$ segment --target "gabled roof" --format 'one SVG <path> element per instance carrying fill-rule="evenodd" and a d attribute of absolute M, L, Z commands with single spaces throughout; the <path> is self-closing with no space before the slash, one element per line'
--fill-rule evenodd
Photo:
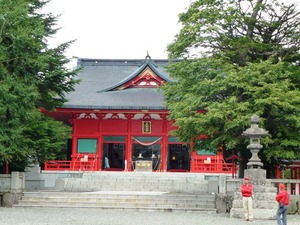
<path fill-rule="evenodd" d="M 166 76 L 157 69 L 157 65 L 153 62 L 149 56 L 147 56 L 143 63 L 137 70 L 127 77 L 119 82 L 113 85 L 112 86 L 98 92 L 104 92 L 116 90 L 121 90 L 127 88 L 133 84 L 137 83 L 137 81 L 141 79 L 146 75 L 142 72 L 152 71 L 154 73 L 154 77 L 152 73 L 151 74 L 153 79 L 157 81 L 158 81 L 159 84 L 169 81 L 169 77 Z M 150 76 L 149 72 L 145 74 L 149 74 Z M 139 77 L 139 79 L 135 78 Z"/>
<path fill-rule="evenodd" d="M 149 57 L 145 59 L 84 59 L 82 58 L 78 59 L 78 66 L 82 68 L 77 77 L 81 82 L 75 86 L 75 91 L 71 92 L 66 95 L 67 101 L 62 108 L 85 109 L 166 109 L 163 104 L 163 92 L 157 90 L 157 85 L 150 86 L 144 85 L 146 86 L 141 85 L 141 79 L 153 79 L 154 83 L 161 84 L 170 80 L 170 78 L 165 69 L 169 61 L 165 59 L 153 60 Z"/>

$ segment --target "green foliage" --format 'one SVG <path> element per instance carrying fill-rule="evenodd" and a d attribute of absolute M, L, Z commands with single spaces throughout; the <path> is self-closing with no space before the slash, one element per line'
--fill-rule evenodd
<path fill-rule="evenodd" d="M 70 127 L 52 119 L 35 110 L 30 114 L 22 131 L 22 144 L 18 150 L 13 152 L 11 161 L 10 159 L 10 170 L 24 170 L 27 165 L 44 163 L 45 161 L 55 159 L 66 159 L 67 145 L 66 139 L 70 138 L 71 133 L 71 129 Z"/>
<path fill-rule="evenodd" d="M 53 145 L 57 135 L 52 132 L 48 139 L 37 140 L 34 135 L 29 135 L 28 130 L 32 129 L 34 133 L 39 133 L 38 129 L 49 125 L 46 119 L 37 118 L 33 115 L 36 109 L 40 107 L 51 109 L 62 105 L 66 100 L 64 97 L 65 93 L 72 91 L 77 81 L 75 77 L 77 70 L 71 71 L 64 66 L 70 61 L 64 54 L 65 51 L 73 41 L 71 41 L 60 45 L 55 48 L 49 49 L 47 43 L 47 38 L 49 38 L 58 31 L 53 28 L 56 24 L 58 18 L 51 14 L 43 14 L 42 9 L 48 1 L 40 0 L 20 0 L 16 1 L 8 0 L 2 0 L 0 3 L 0 161 L 17 162 L 25 162 L 33 160 L 39 161 L 49 157 L 53 157 L 53 153 L 57 153 L 57 147 Z M 53 126 L 61 133 L 66 128 Z M 40 151 L 38 155 L 36 147 L 39 147 Z M 40 141 L 46 146 L 42 148 Z M 51 142 L 51 145 L 47 145 L 47 141 Z M 61 145 L 59 140 L 56 145 Z M 36 118 L 36 122 L 31 118 Z M 34 144 L 28 144 L 34 141 Z"/>
<path fill-rule="evenodd" d="M 294 5 L 287 6 L 277 0 L 238 0 L 195 0 L 190 6 L 187 11 L 179 15 L 179 21 L 183 26 L 180 32 L 175 37 L 175 41 L 168 46 L 169 58 L 185 57 L 189 58 L 194 56 L 198 57 L 204 54 L 214 55 L 219 54 L 225 55 L 233 62 L 240 65 L 245 65 L 248 61 L 257 62 L 272 57 L 277 60 L 294 61 L 299 60 L 299 51 L 300 47 L 299 42 L 300 30 L 299 26 L 300 22 L 299 13 Z"/>
<path fill-rule="evenodd" d="M 249 118 L 256 113 L 261 119 L 260 126 L 269 131 L 269 135 L 261 141 L 264 146 L 260 156 L 271 167 L 275 158 L 300 159 L 300 139 L 298 134 L 300 127 L 300 82 L 299 77 L 300 73 L 299 62 L 300 39 L 299 30 L 300 15 L 294 5 L 287 6 L 276 1 L 248 0 L 237 1 L 231 0 L 197 0 L 192 3 L 185 13 L 180 14 L 179 20 L 184 26 L 168 48 L 169 57 L 183 57 L 182 62 L 170 63 L 168 71 L 174 80 L 164 86 L 166 106 L 170 109 L 170 119 L 175 120 L 179 129 L 174 132 L 182 141 L 187 142 L 202 143 L 198 148 L 215 149 L 219 146 L 223 146 L 226 150 L 236 149 L 246 156 L 248 140 L 242 136 L 242 132 L 250 126 Z M 196 142 L 200 134 L 206 134 L 208 139 L 201 142 Z"/>

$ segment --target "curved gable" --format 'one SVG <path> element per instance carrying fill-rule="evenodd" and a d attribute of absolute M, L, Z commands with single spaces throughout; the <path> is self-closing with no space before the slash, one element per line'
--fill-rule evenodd
<path fill-rule="evenodd" d="M 143 64 L 133 73 L 121 81 L 105 89 L 98 91 L 98 93 L 111 91 L 122 90 L 130 88 L 156 88 L 162 84 L 169 81 L 170 80 L 166 77 L 156 69 L 157 67 L 154 63 L 149 56 L 147 56 Z"/>

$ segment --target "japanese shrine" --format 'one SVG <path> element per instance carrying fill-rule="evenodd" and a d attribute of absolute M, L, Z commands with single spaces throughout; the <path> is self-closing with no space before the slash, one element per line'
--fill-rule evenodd
<path fill-rule="evenodd" d="M 170 131 L 177 128 L 173 126 L 174 122 L 168 119 L 168 111 L 163 102 L 163 92 L 157 88 L 171 79 L 165 69 L 169 60 L 152 60 L 148 54 L 145 59 L 136 60 L 132 59 L 125 60 L 91 59 L 78 59 L 78 67 L 83 67 L 77 77 L 82 81 L 75 87 L 75 91 L 66 95 L 68 102 L 51 112 L 41 109 L 43 113 L 73 127 L 72 138 L 69 142 L 68 160 L 54 160 L 46 162 L 44 169 L 48 170 L 117 171 L 194 172 L 221 173 L 231 174 L 233 165 L 224 161 L 223 153 L 217 151 L 207 154 L 198 154 L 197 151 L 191 153 L 189 144 L 180 142 L 177 138 L 170 135 Z"/>

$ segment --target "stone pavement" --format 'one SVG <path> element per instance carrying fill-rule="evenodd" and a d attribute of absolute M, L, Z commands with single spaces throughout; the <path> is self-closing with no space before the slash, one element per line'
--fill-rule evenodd
<path fill-rule="evenodd" d="M 243 224 L 264 225 L 276 225 L 276 220 L 254 220 L 254 222 L 247 222 L 240 219 L 230 218 L 228 214 L 208 214 L 196 212 L 192 212 L 188 213 L 184 212 L 164 212 L 134 211 L 110 210 L 101 210 L 93 208 L 43 208 L 34 207 L 30 208 L 0 208 L 0 220 L 2 225 L 65 225 L 63 224 L 72 225 L 135 225 L 133 224 L 142 225 L 201 225 L 239 225 Z M 288 225 L 300 225 L 300 215 L 288 215 Z"/>

